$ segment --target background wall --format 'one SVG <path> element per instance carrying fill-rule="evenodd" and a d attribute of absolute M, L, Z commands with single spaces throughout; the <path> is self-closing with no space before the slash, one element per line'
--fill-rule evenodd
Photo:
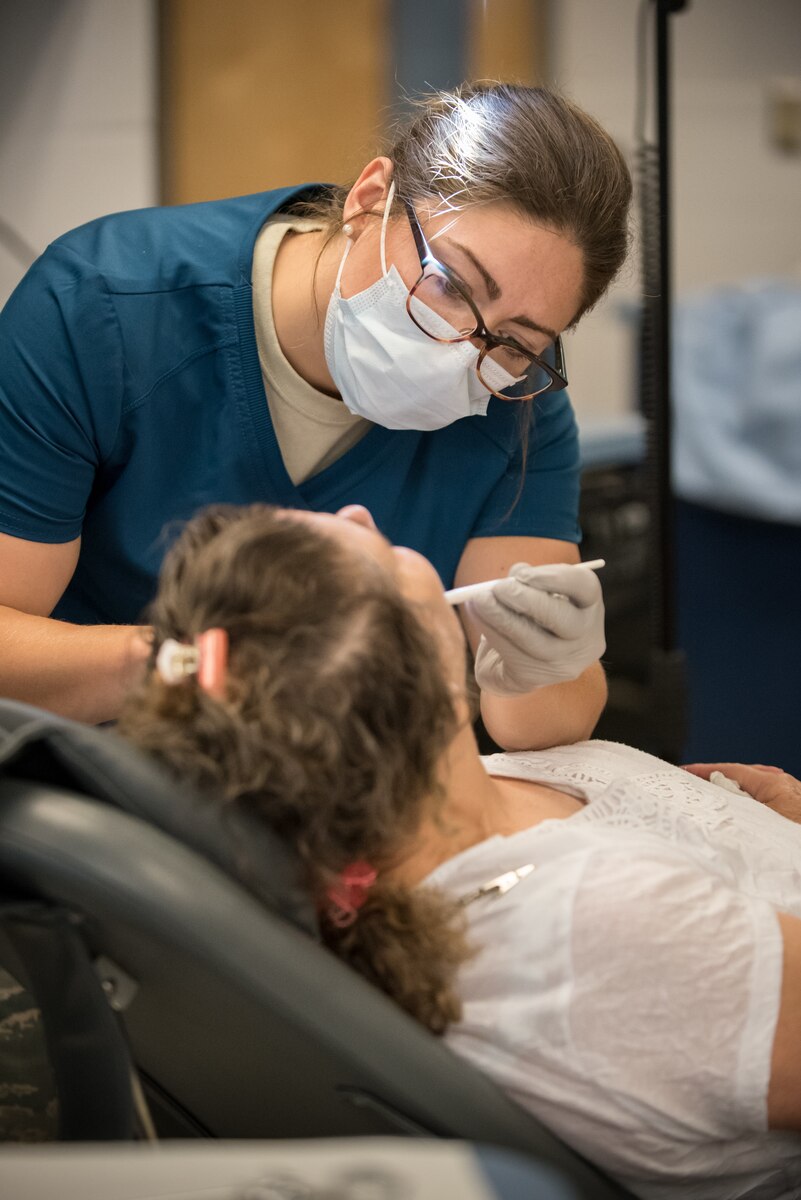
<path fill-rule="evenodd" d="M 154 0 L 0 0 L 0 218 L 36 253 L 57 233 L 105 212 L 158 202 L 159 102 L 157 72 L 157 6 Z M 769 142 L 766 115 L 767 92 L 776 77 L 801 75 L 801 4 L 793 0 L 693 0 L 689 9 L 674 19 L 675 247 L 677 297 L 691 287 L 801 269 L 801 158 L 781 155 Z M 452 12 L 472 23 L 473 37 L 465 40 L 466 73 L 521 73 L 530 59 L 532 76 L 542 70 L 541 40 L 547 31 L 544 74 L 596 114 L 630 152 L 634 125 L 636 0 L 550 0 L 550 4 L 511 0 L 451 0 Z M 568 346 L 572 396 L 584 423 L 626 412 L 632 406 L 632 326 L 620 314 L 636 295 L 635 261 L 602 310 L 586 319 Z M 336 106 L 316 113 L 311 144 L 337 140 L 337 129 L 325 130 L 353 100 L 346 87 L 359 40 L 353 29 L 353 5 L 327 2 L 344 35 L 334 43 L 344 84 Z M 293 57 L 290 38 L 279 57 L 290 80 L 278 89 L 291 109 L 293 89 L 315 72 L 314 57 L 329 47 L 312 29 Z M 0 227 L 0 304 L 22 274 L 27 251 Z M 222 70 L 213 81 L 217 103 L 248 102 L 247 73 Z M 311 12 L 310 0 L 248 0 L 262 13 Z M 398 19 L 391 0 L 359 0 L 374 24 Z M 383 65 L 399 86 L 409 82 L 415 68 L 398 42 L 399 59 Z M 175 0 L 175 8 L 232 13 L 231 0 Z M 422 36 L 428 55 L 418 78 L 434 82 L 430 43 Z M 372 117 L 354 133 L 361 149 L 372 135 Z M 254 45 L 250 79 L 265 68 Z M 203 139 L 203 113 L 196 112 L 195 128 Z M 418 0 L 396 0 L 406 14 Z M 194 32 L 201 38 L 204 27 L 199 18 Z"/>
<path fill-rule="evenodd" d="M 292 0 L 161 0 L 162 189 L 164 201 L 173 204 L 315 180 L 347 182 L 384 146 L 395 119 L 409 108 L 408 97 L 430 88 L 451 88 L 467 78 L 500 77 L 535 82 L 541 69 L 537 51 L 542 49 L 541 0 L 346 0 Z"/>
<path fill-rule="evenodd" d="M 220 0 L 163 0 L 161 10 L 162 113 L 163 117 L 162 186 L 165 202 L 181 203 L 252 192 L 311 180 L 336 181 L 348 179 L 372 156 L 387 114 L 389 55 L 387 0 L 348 0 L 345 7 L 319 0 L 293 0 L 292 4 L 247 0 L 222 5 Z"/>
<path fill-rule="evenodd" d="M 794 0 L 692 0 L 686 11 L 673 17 L 673 231 L 675 299 L 691 289 L 761 276 L 801 272 L 801 157 L 782 154 L 770 141 L 768 95 L 777 78 L 801 81 L 801 4 Z M 633 147 L 635 99 L 635 22 L 640 0 L 554 0 L 550 7 L 549 78 L 598 117 L 630 154 Z M 583 422 L 622 413 L 632 404 L 633 346 L 631 328 L 620 312 L 636 294 L 636 260 L 604 306 L 585 320 L 567 348 L 572 397 Z"/>
<path fill-rule="evenodd" d="M 157 203 L 157 105 L 155 39 L 155 7 L 151 0 L 0 0 L 0 306 L 21 276 L 30 251 L 38 254 L 55 235 L 103 213 Z"/>
<path fill-rule="evenodd" d="M 58 233 L 107 212 L 259 188 L 309 178 L 332 178 L 355 167 L 402 100 L 404 89 L 444 85 L 470 75 L 534 78 L 544 0 L 293 0 L 59 0 L 0 0 L 0 306 L 6 299 L 30 262 Z M 279 139 L 270 125 L 276 111 L 290 126 Z M 415 20 L 423 55 L 414 55 Z M 429 36 L 435 16 L 438 36 Z"/>

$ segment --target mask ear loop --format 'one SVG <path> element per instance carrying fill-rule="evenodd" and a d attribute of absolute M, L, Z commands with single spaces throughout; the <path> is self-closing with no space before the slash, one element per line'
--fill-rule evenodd
<path fill-rule="evenodd" d="M 344 253 L 341 259 L 335 281 L 334 290 L 335 293 L 339 293 L 341 278 L 346 260 L 353 244 L 350 238 L 348 237 Z"/>
<path fill-rule="evenodd" d="M 382 271 L 383 275 L 387 275 L 387 266 L 385 250 L 386 234 L 389 215 L 395 193 L 395 182 L 393 178 L 389 189 L 382 219 L 382 223 L 380 239 L 380 251 Z"/>
<path fill-rule="evenodd" d="M 383 275 L 387 275 L 387 265 L 385 247 L 387 226 L 392 203 L 395 193 L 395 182 L 393 179 L 389 189 L 382 219 L 380 242 L 380 255 Z M 346 247 L 339 265 L 334 287 L 334 291 L 339 291 L 342 275 L 346 260 L 353 244 L 348 235 Z"/>

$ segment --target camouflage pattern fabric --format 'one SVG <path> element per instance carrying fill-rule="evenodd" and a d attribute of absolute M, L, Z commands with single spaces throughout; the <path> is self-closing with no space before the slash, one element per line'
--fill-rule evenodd
<path fill-rule="evenodd" d="M 58 1109 L 55 1084 L 48 1060 L 40 1013 L 29 993 L 6 971 L 0 966 L 0 1142 L 37 1142 L 58 1140 Z"/>

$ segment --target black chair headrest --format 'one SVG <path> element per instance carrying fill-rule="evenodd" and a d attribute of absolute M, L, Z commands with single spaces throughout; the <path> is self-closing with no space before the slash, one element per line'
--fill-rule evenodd
<path fill-rule="evenodd" d="M 300 862 L 289 847 L 256 818 L 179 784 L 154 762 L 111 729 L 90 727 L 18 702 L 0 699 L 0 777 L 31 780 L 73 790 L 136 816 L 166 832 L 204 856 L 236 880 L 274 912 L 317 937 L 317 922 L 312 902 L 301 885 Z"/>

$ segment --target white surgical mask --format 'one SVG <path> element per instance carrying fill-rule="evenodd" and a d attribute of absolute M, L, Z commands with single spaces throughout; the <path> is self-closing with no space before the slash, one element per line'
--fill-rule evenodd
<path fill-rule="evenodd" d="M 324 333 L 324 351 L 329 371 L 348 410 L 386 428 L 428 431 L 441 428 L 463 417 L 486 414 L 490 394 L 473 369 L 479 353 L 469 342 L 439 343 L 430 338 L 411 321 L 406 310 L 408 290 L 394 265 L 387 270 L 385 251 L 386 228 L 394 190 L 394 181 L 388 195 L 382 222 L 380 248 L 383 275 L 376 283 L 347 300 L 340 295 L 340 278 L 352 243 L 346 245 L 327 312 Z M 518 381 L 492 360 L 485 359 L 481 369 L 498 391 L 512 386 Z M 443 320 L 443 331 L 456 332 Z"/>

